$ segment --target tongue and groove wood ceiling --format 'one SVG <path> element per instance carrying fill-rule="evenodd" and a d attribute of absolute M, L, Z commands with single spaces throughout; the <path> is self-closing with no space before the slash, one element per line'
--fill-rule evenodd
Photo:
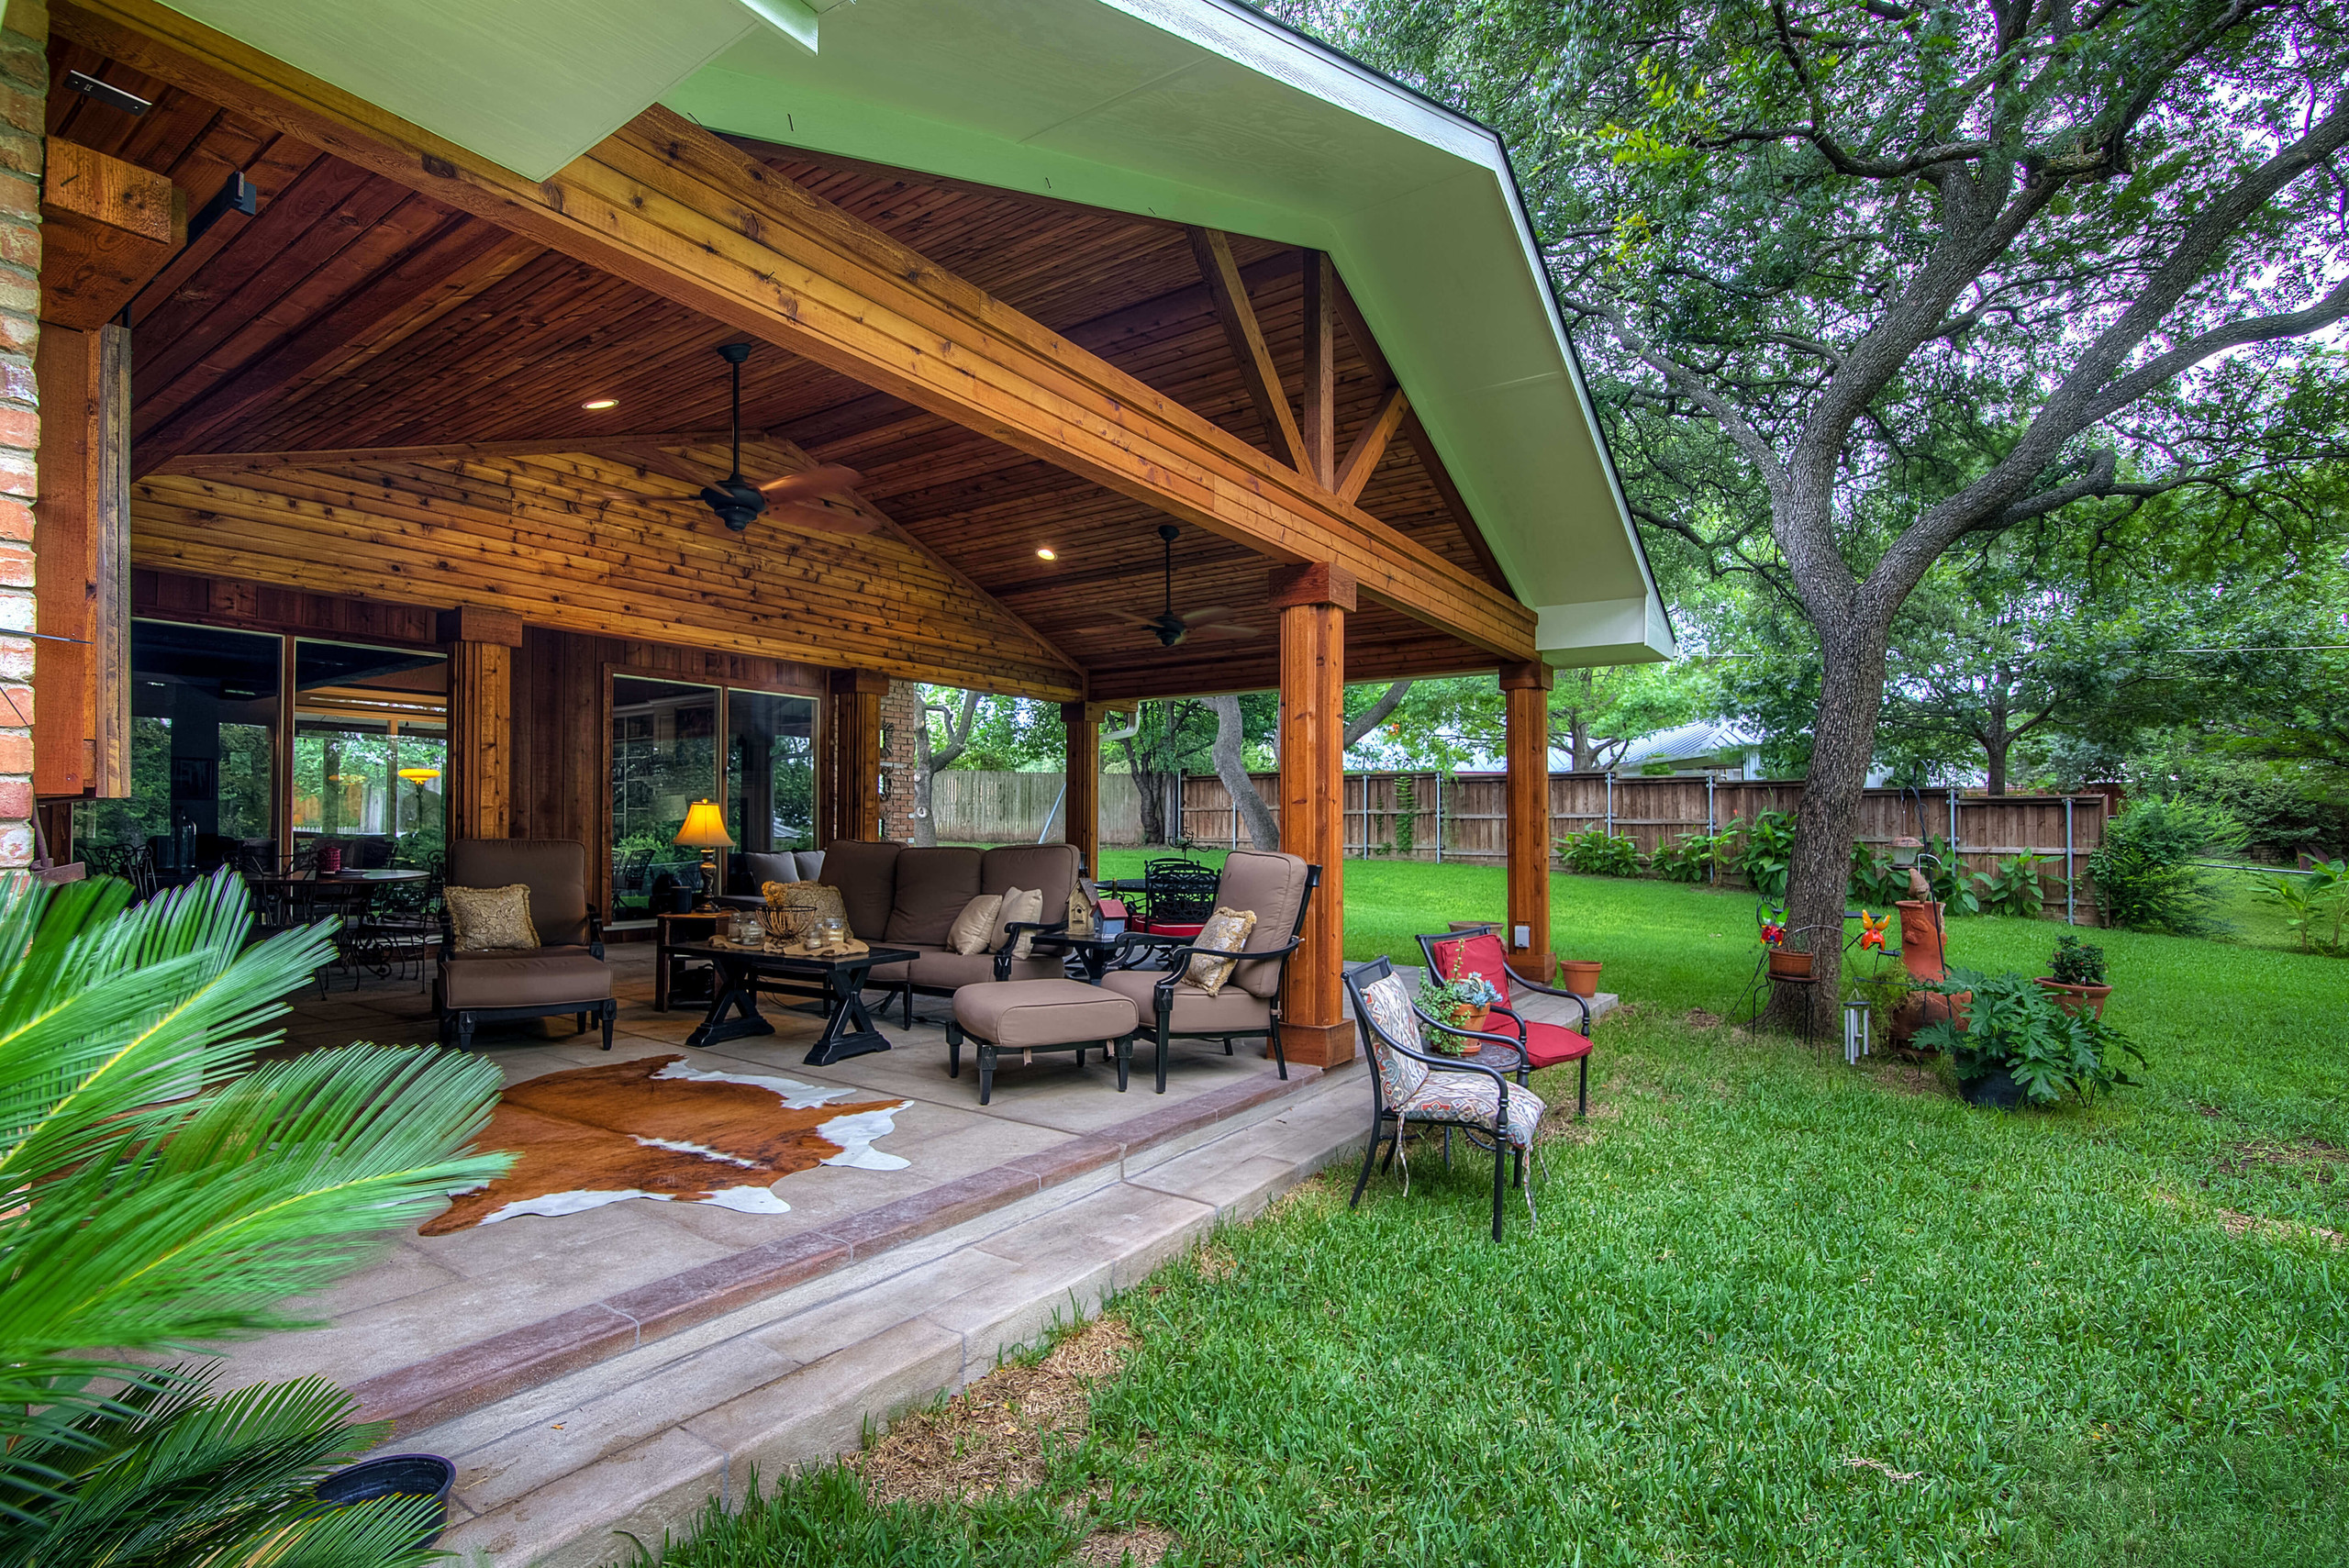
<path fill-rule="evenodd" d="M 1271 563 L 1241 545 L 1189 529 L 1176 546 L 1175 610 L 1230 606 L 1255 637 L 1195 636 L 1171 651 L 1113 612 L 1150 617 L 1161 610 L 1159 513 L 770 346 L 755 350 L 742 375 L 746 461 L 844 462 L 864 475 L 856 496 L 891 526 L 864 539 L 812 534 L 764 517 L 736 537 L 702 507 L 616 501 L 618 492 L 678 492 L 724 473 L 728 382 L 715 349 L 738 332 L 61 39 L 51 50 L 50 133 L 168 175 L 197 208 L 239 170 L 260 189 L 260 212 L 216 224 L 133 302 L 134 557 L 143 565 L 246 575 L 297 586 L 458 602 L 454 584 L 534 617 L 611 630 L 624 625 L 632 586 L 700 603 L 674 618 L 696 641 L 1038 695 L 1121 697 L 1275 685 L 1276 615 L 1264 606 Z M 740 143 L 782 173 L 1250 442 L 1275 452 L 1183 228 L 1052 201 Z M 1372 515 L 1505 590 L 1507 586 L 1422 441 L 1397 437 L 1360 497 Z M 1348 624 L 1348 676 L 1361 680 L 1489 667 L 1489 654 L 1367 599 Z M 1303 277 L 1297 250 L 1236 235 L 1231 247 L 1293 408 L 1303 394 Z M 1343 329 L 1336 335 L 1338 452 L 1370 418 L 1383 387 Z M 410 567 L 352 570 L 353 552 L 449 543 L 440 583 Z M 135 118 L 63 87 L 77 69 L 156 101 Z M 533 552 L 558 553 L 593 579 L 562 586 L 567 565 Z"/>

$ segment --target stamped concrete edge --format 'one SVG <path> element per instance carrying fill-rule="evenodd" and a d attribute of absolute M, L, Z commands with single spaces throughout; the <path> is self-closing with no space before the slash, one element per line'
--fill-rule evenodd
<path fill-rule="evenodd" d="M 1191 1134 L 1313 1085 L 1321 1071 L 1292 1064 L 1287 1080 L 1261 1075 L 1142 1115 L 823 1228 L 732 1254 L 349 1385 L 364 1421 L 391 1421 L 400 1432 L 430 1426 L 714 1318 L 756 1300 Z"/>

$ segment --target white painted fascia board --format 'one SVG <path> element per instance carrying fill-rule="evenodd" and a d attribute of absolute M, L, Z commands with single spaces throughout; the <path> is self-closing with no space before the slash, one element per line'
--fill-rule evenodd
<path fill-rule="evenodd" d="M 1554 666 L 1570 668 L 1668 661 L 1677 655 L 1676 641 L 1659 601 L 1653 593 L 1639 597 L 1537 606 L 1535 642 L 1542 658 Z"/>

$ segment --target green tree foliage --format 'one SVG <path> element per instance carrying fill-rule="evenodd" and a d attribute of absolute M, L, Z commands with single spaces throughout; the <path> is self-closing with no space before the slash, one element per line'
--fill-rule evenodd
<path fill-rule="evenodd" d="M 2349 313 L 2349 243 L 2332 164 L 2349 141 L 2349 35 L 2329 6 L 2251 0 L 1977 6 L 1899 0 L 1297 0 L 1284 12 L 1498 127 L 1509 144 L 1568 316 L 1593 370 L 1633 510 L 1713 570 L 1753 574 L 1796 606 L 1817 636 L 1821 677 L 1791 892 L 1798 922 L 1823 921 L 1842 901 L 1853 816 L 1873 755 L 1893 616 L 1953 545 L 2076 508 L 2121 514 L 2191 490 L 2226 497 L 2226 512 L 2288 539 L 2310 512 L 2299 500 L 2311 462 L 2339 451 L 2349 384 L 2333 354 L 2309 342 Z M 1817 1006 L 1836 995 L 1831 952 Z"/>
<path fill-rule="evenodd" d="M 2155 798 L 2137 801 L 2106 825 L 2103 843 L 2089 856 L 2088 870 L 2108 922 L 2126 929 L 2200 935 L 2213 929 L 2210 880 L 2195 862 L 2199 857 L 2241 848 L 2242 826 L 2219 809 L 2196 801 Z"/>
<path fill-rule="evenodd" d="M 243 886 L 228 873 L 127 910 L 128 888 L 108 879 L 51 889 L 15 879 L 0 885 L 0 951 L 16 956 L 0 975 L 0 1191 L 36 1195 L 0 1214 L 0 1504 L 11 1552 L 39 1562 L 274 1562 L 365 1565 L 418 1561 L 393 1545 L 415 1531 L 415 1511 L 378 1507 L 317 1513 L 301 1505 L 317 1475 L 382 1435 L 350 1424 L 348 1397 L 316 1381 L 213 1398 L 199 1373 L 165 1362 L 215 1341 L 300 1324 L 281 1304 L 339 1279 L 391 1234 L 415 1225 L 446 1196 L 504 1171 L 507 1156 L 467 1152 L 501 1086 L 495 1064 L 436 1051 L 356 1046 L 261 1062 L 282 1002 L 330 952 L 323 926 L 246 945 L 251 919 Z"/>
<path fill-rule="evenodd" d="M 1701 663 L 1559 670 L 1550 701 L 1550 738 L 1555 765 L 1585 772 L 1612 767 L 1631 743 L 1642 737 L 1709 716 L 1720 705 L 1712 672 Z M 1350 757 L 1350 765 L 1450 771 L 1471 765 L 1492 765 L 1504 753 L 1507 718 L 1500 689 L 1490 675 L 1415 681 L 1387 719 L 1360 740 Z M 1365 687 L 1350 694 L 1350 706 L 1367 706 L 1380 688 Z"/>

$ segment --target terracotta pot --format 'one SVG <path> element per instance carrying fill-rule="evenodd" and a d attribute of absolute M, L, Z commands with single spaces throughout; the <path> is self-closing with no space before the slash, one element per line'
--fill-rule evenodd
<path fill-rule="evenodd" d="M 1768 971 L 1773 978 L 1809 978 L 1812 973 L 1814 955 L 1809 952 L 1773 948 L 1768 954 Z"/>
<path fill-rule="evenodd" d="M 1491 1010 L 1486 1006 L 1472 1006 L 1466 1004 L 1454 1004 L 1452 1015 L 1452 1022 L 1455 1029 L 1469 1031 L 1483 1031 Z M 1482 1041 L 1464 1039 L 1459 1042 L 1463 1054 L 1474 1053 L 1480 1049 Z"/>
<path fill-rule="evenodd" d="M 1602 962 L 1592 961 L 1561 961 L 1557 966 L 1562 984 L 1566 990 L 1586 1000 L 1596 998 L 1598 976 L 1603 966 Z"/>
<path fill-rule="evenodd" d="M 2111 989 L 2110 985 L 2083 985 L 2062 983 L 2047 977 L 2038 977 L 2034 983 L 2054 995 L 2058 1006 L 2076 1017 L 2085 1009 L 2093 1016 L 2100 1018 Z"/>
<path fill-rule="evenodd" d="M 1922 981 L 1938 982 L 1946 978 L 1943 938 L 1943 906 L 1937 903 L 1901 900 L 1895 905 L 1900 915 L 1900 957 L 1905 970 L 1911 977 Z"/>

